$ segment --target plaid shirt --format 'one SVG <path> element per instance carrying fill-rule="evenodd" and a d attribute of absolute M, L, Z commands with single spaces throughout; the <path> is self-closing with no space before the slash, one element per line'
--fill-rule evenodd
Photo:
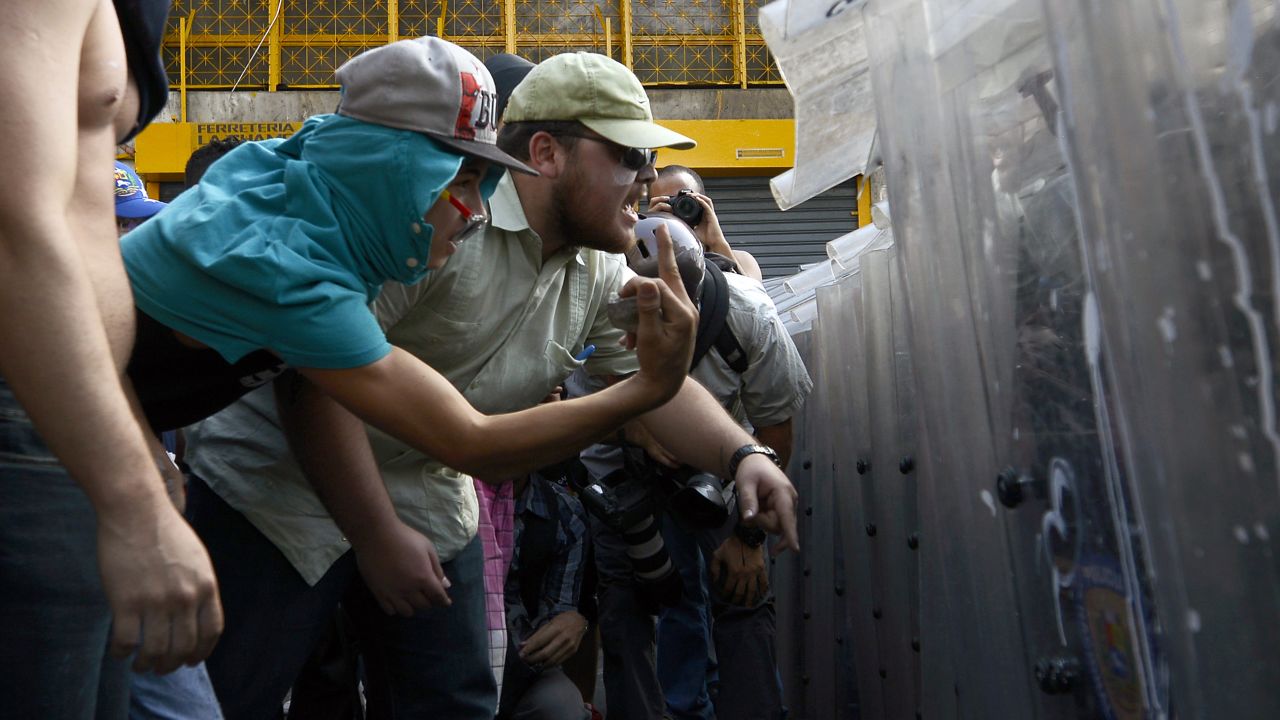
<path fill-rule="evenodd" d="M 584 549 L 587 538 L 586 513 L 579 501 L 562 488 L 533 473 L 524 491 L 515 501 L 514 539 L 511 564 L 506 578 L 505 591 L 508 619 L 514 612 L 524 616 L 525 612 L 521 594 L 519 571 L 521 566 L 521 541 L 526 517 L 532 515 L 556 522 L 556 546 L 542 583 L 537 616 L 529 619 L 531 627 L 537 628 L 558 614 L 577 609 L 583 574 Z"/>

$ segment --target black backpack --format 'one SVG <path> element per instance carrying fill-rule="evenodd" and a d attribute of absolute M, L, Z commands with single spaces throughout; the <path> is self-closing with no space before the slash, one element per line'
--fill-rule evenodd
<path fill-rule="evenodd" d="M 709 252 L 705 256 L 705 273 L 699 300 L 700 315 L 694 352 L 690 370 L 694 370 L 713 346 L 734 372 L 742 375 L 749 367 L 747 355 L 728 324 L 727 319 L 730 304 L 728 284 L 724 272 L 737 272 L 733 261 L 718 254 Z"/>

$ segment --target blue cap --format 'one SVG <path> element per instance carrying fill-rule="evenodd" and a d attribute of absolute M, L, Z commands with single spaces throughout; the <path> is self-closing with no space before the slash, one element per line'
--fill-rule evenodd
<path fill-rule="evenodd" d="M 115 216 L 125 218 L 149 218 L 167 206 L 167 203 L 150 199 L 147 195 L 144 185 L 135 172 L 123 163 L 116 160 L 114 174 Z"/>

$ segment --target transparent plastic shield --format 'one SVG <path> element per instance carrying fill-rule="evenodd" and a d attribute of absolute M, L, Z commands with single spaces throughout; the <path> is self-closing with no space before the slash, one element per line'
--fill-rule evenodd
<path fill-rule="evenodd" d="M 923 489 L 929 521 L 943 520 L 933 512 L 946 507 L 952 515 L 936 530 L 971 549 L 964 558 L 945 557 L 940 565 L 948 587 L 948 610 L 964 629 L 974 622 L 993 631 L 1003 669 L 1014 674 L 993 685 L 989 677 L 958 670 L 958 708 L 1001 716 L 1138 718 L 1156 709 L 1161 667 L 1152 635 L 1154 612 L 1143 583 L 1143 537 L 1129 533 L 1131 513 L 1105 413 L 1105 379 L 1089 361 L 1101 351 L 1086 342 L 1085 320 L 1089 299 L 1072 181 L 1059 133 L 1060 91 L 1042 8 L 1036 1 L 909 2 L 875 2 L 869 14 L 899 34 L 871 50 L 897 60 L 877 78 L 885 156 L 899 160 L 888 170 L 890 197 L 909 291 L 922 424 L 930 451 L 931 477 L 948 475 L 948 485 Z M 961 648 L 970 642 L 962 628 L 950 638 Z M 924 685 L 939 681 L 928 665 Z"/>
<path fill-rule="evenodd" d="M 1096 359 L 1111 380 L 1105 408 L 1121 442 L 1119 453 L 1134 502 L 1133 522 L 1147 533 L 1160 633 L 1153 651 L 1169 657 L 1168 707 L 1187 717 L 1280 717 L 1280 662 L 1272 629 L 1280 612 L 1280 580 L 1271 539 L 1277 531 L 1280 439 L 1276 418 L 1277 288 L 1280 248 L 1275 211 L 1280 167 L 1280 140 L 1276 134 L 1280 97 L 1280 30 L 1275 3 L 1243 0 L 1142 0 L 1131 4 L 1046 3 L 1062 81 L 1064 128 L 1078 196 L 1086 263 L 1096 295 L 1086 304 L 1085 327 L 1104 351 Z"/>
<path fill-rule="evenodd" d="M 1137 719 L 1153 706 L 1145 696 L 1155 672 L 1141 618 L 1151 610 L 1145 603 L 1115 473 L 1110 473 L 1110 439 L 1099 432 L 1095 411 L 1101 379 L 1090 372 L 1082 323 L 1086 294 L 1071 180 L 1058 136 L 1058 92 L 1044 20 L 1037 2 L 986 3 L 984 13 L 950 15 L 940 27 L 930 26 L 934 59 L 944 83 L 939 99 L 945 122 L 942 143 L 958 181 L 947 190 L 962 213 L 936 229 L 954 228 L 963 253 L 985 390 L 997 482 L 979 477 L 982 486 L 993 489 L 1005 520 L 1009 570 L 1014 582 L 1026 659 L 1035 677 L 1034 703 L 1043 717 L 1105 716 Z"/>
<path fill-rule="evenodd" d="M 832 450 L 830 460 L 835 485 L 834 506 L 842 526 L 843 582 L 841 594 L 855 668 L 858 703 L 863 717 L 877 717 L 885 707 L 884 686 L 878 670 L 883 666 L 875 615 L 881 594 L 871 569 L 878 533 L 865 501 L 870 457 L 870 422 L 866 378 L 866 356 L 863 319 L 862 279 L 857 275 L 818 292 L 819 314 L 829 319 L 822 336 L 829 351 L 820 358 L 823 378 L 831 380 L 827 395 L 831 400 L 826 418 L 832 429 Z"/>
<path fill-rule="evenodd" d="M 907 462 L 908 451 L 901 443 L 893 290 L 891 274 L 897 272 L 892 250 L 868 253 L 861 258 L 864 305 L 866 373 L 871 437 L 870 471 L 863 481 L 867 520 L 879 529 L 872 544 L 871 560 L 874 586 L 879 590 L 876 627 L 881 655 L 886 717 L 911 717 L 918 709 L 918 668 L 910 640 L 915 636 L 915 592 L 911 586 L 918 578 L 916 545 L 915 482 Z"/>
<path fill-rule="evenodd" d="M 923 6 L 910 0 L 893 0 L 867 4 L 867 32 L 895 230 L 910 304 L 921 430 L 928 436 L 933 476 L 948 479 L 933 486 L 936 505 L 946 509 L 935 527 L 921 527 L 920 534 L 939 548 L 955 634 L 953 648 L 963 651 L 949 660 L 955 671 L 953 688 L 963 717 L 1034 717 L 1030 669 L 1024 655 L 1014 583 L 1009 579 L 1007 542 L 1002 519 L 985 499 L 996 462 L 991 442 L 992 430 L 985 394 L 984 369 L 970 303 L 967 263 L 955 228 L 945 226 L 961 214 L 945 183 L 951 164 L 943 149 L 944 126 L 936 69 L 928 53 L 929 40 Z M 982 662 L 964 658 L 965 649 L 981 648 Z M 990 683 L 991 676 L 1002 678 L 999 690 Z M 938 679 L 922 677 L 926 687 Z"/>
<path fill-rule="evenodd" d="M 864 18 L 896 250 L 856 253 L 858 289 L 818 290 L 814 359 L 828 395 L 820 412 L 831 447 L 813 453 L 832 462 L 833 538 L 843 552 L 833 579 L 859 587 L 847 600 L 862 716 L 1019 718 L 1280 717 L 1280 657 L 1272 628 L 1280 614 L 1280 571 L 1272 545 L 1280 523 L 1280 361 L 1280 9 L 1274 0 L 1138 0 L 1122 3 L 1045 0 L 869 0 Z M 853 332 L 852 359 L 840 365 L 841 335 Z M 846 530 L 849 519 L 876 530 L 859 536 Z M 868 602 L 874 622 L 862 628 Z"/>
<path fill-rule="evenodd" d="M 806 704 L 811 683 L 804 682 L 807 665 L 807 636 L 805 630 L 809 623 L 805 616 L 810 598 L 809 583 L 810 574 L 803 573 L 808 557 L 793 553 L 784 553 L 771 565 L 770 580 L 777 610 L 777 659 L 788 706 Z M 827 443 L 824 393 L 813 393 L 807 401 L 803 412 L 793 419 L 795 436 L 792 459 L 787 472 L 801 498 L 811 497 L 815 484 L 830 483 L 829 473 L 824 473 L 821 464 L 815 469 L 814 454 Z M 813 330 L 792 334 L 792 339 L 813 376 L 817 369 L 816 356 L 820 343 L 815 335 L 822 324 L 819 320 Z M 799 529 L 802 547 L 808 547 L 807 528 L 802 524 Z"/>
<path fill-rule="evenodd" d="M 909 309 L 897 251 L 894 247 L 888 251 L 893 342 L 892 347 L 895 396 L 895 415 L 894 438 L 898 472 L 900 503 L 899 517 L 904 530 L 907 557 L 902 566 L 906 579 L 905 584 L 909 634 L 903 644 L 904 652 L 909 651 L 906 667 L 912 686 L 915 713 L 920 713 L 923 706 L 921 683 L 922 667 L 920 652 L 922 595 L 921 590 L 921 545 L 928 540 L 921 537 L 918 492 L 920 481 L 928 482 L 928 475 L 922 475 L 919 457 L 917 403 L 910 331 Z"/>
<path fill-rule="evenodd" d="M 812 458 L 816 469 L 808 494 L 801 496 L 798 510 L 803 530 L 802 547 L 822 548 L 817 553 L 802 552 L 801 561 L 807 586 L 802 618 L 804 623 L 803 700 L 797 703 L 797 712 L 834 707 L 836 689 L 839 681 L 837 656 L 844 648 L 837 644 L 835 629 L 843 625 L 843 606 L 836 592 L 843 570 L 842 554 L 837 532 L 840 519 L 834 510 L 835 474 L 831 467 L 838 437 L 832 417 L 840 407 L 839 397 L 823 391 L 817 407 L 822 428 L 817 434 L 825 441 L 816 447 Z M 835 322 L 823 320 L 815 323 L 814 346 L 816 361 L 814 381 L 829 389 L 835 384 L 829 359 L 838 352 L 836 337 L 830 332 Z M 820 297 L 830 288 L 823 288 Z"/>

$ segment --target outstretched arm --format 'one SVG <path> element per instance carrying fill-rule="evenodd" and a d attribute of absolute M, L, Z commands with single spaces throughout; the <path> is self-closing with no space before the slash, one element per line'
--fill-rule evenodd
<path fill-rule="evenodd" d="M 362 574 L 385 611 L 409 615 L 416 609 L 448 603 L 447 584 L 431 541 L 399 521 L 369 447 L 361 418 L 449 466 L 484 477 L 509 477 L 565 458 L 676 391 L 690 359 L 696 319 L 678 278 L 666 286 L 647 280 L 636 280 L 630 291 L 639 293 L 642 321 L 638 341 L 643 377 L 600 398 L 550 403 L 512 415 L 489 417 L 476 412 L 459 392 L 432 369 L 398 348 L 378 362 L 352 370 L 304 370 L 286 375 L 276 382 L 276 395 L 286 433 L 303 470 L 334 519 L 353 544 Z M 668 239 L 664 251 L 664 276 L 679 278 Z"/>
<path fill-rule="evenodd" d="M 99 567 L 113 617 L 111 647 L 118 655 L 139 650 L 136 666 L 164 671 L 206 657 L 221 630 L 221 612 L 210 562 L 197 538 L 173 508 L 123 388 L 121 368 L 132 340 L 132 304 L 113 229 L 108 185 L 116 138 L 113 121 L 121 112 L 127 86 L 126 66 L 113 6 L 108 2 L 28 0 L 0 5 L 0 24 L 7 30 L 0 56 L 6 70 L 0 77 L 0 135 L 5 139 L 7 171 L 23 180 L 23 191 L 0 195 L 0 371 L 47 444 L 88 496 L 97 514 Z"/>
<path fill-rule="evenodd" d="M 734 452 L 744 445 L 755 443 L 755 439 L 737 424 L 696 380 L 688 378 L 674 399 L 644 416 L 643 421 L 648 430 L 662 446 L 681 461 L 722 477 L 728 477 L 728 464 Z M 763 455 L 751 454 L 740 463 L 735 477 L 742 520 L 781 536 L 781 541 L 773 546 L 776 553 L 788 548 L 799 551 L 795 509 L 798 494 L 784 472 Z"/>
<path fill-rule="evenodd" d="M 476 411 L 459 391 L 432 368 L 398 347 L 385 357 L 364 367 L 343 370 L 299 369 L 301 374 L 361 419 L 456 470 L 484 478 L 517 476 L 568 457 L 612 432 L 632 418 L 669 400 L 681 387 L 690 361 L 697 316 L 681 282 L 666 229 L 659 233 L 662 281 L 634 277 L 619 294 L 637 296 L 641 324 L 633 341 L 640 366 L 640 372 L 600 393 L 570 401 L 544 404 L 515 413 L 488 416 Z"/>

